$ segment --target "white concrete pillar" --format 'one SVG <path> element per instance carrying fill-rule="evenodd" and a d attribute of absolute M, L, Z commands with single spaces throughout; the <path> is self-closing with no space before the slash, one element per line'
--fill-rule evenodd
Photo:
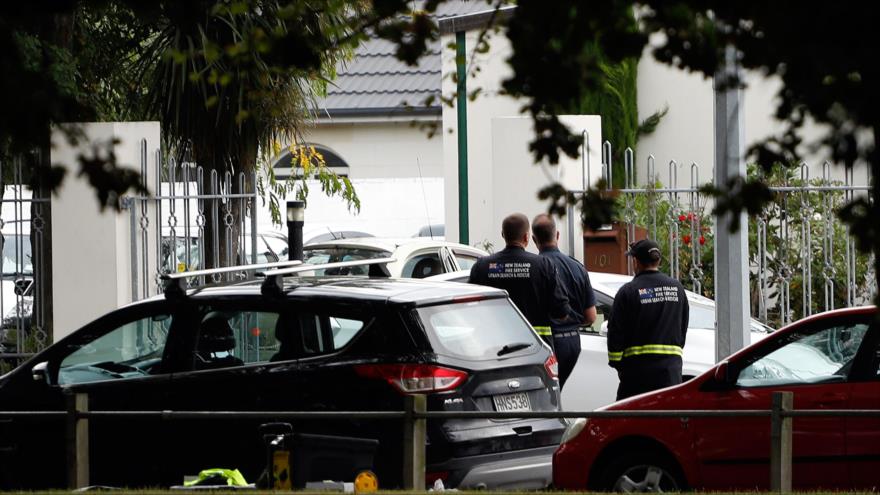
<path fill-rule="evenodd" d="M 126 210 L 119 212 L 109 207 L 101 211 L 94 188 L 80 175 L 79 156 L 94 156 L 93 144 L 117 141 L 112 147 L 119 166 L 141 171 L 141 141 L 147 139 L 147 171 L 146 184 L 154 184 L 157 168 L 155 151 L 160 145 L 160 128 L 158 122 L 134 122 L 130 123 L 97 123 L 79 124 L 85 138 L 75 145 L 68 142 L 65 134 L 58 129 L 53 130 L 52 141 L 51 164 L 65 166 L 68 172 L 61 187 L 53 197 L 51 210 L 53 281 L 53 306 L 54 340 L 58 340 L 98 317 L 132 301 L 130 216 Z M 155 259 L 156 242 L 153 228 L 151 233 L 149 258 Z M 97 149 L 102 153 L 108 148 L 100 145 Z"/>
<path fill-rule="evenodd" d="M 750 344 L 749 272 L 748 267 L 748 225 L 745 212 L 739 212 L 739 228 L 738 232 L 731 232 L 732 214 L 716 215 L 715 263 L 716 315 L 716 335 L 715 358 L 719 361 Z M 715 184 L 722 187 L 729 178 L 747 175 L 744 157 L 744 127 L 742 99 L 742 90 L 727 83 L 729 76 L 738 74 L 735 49 L 728 47 L 726 64 L 715 77 Z"/>

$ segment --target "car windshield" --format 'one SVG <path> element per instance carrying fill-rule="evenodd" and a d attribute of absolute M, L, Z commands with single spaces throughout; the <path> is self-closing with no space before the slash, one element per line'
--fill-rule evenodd
<path fill-rule="evenodd" d="M 309 264 L 319 264 L 382 258 L 390 257 L 391 253 L 385 250 L 354 247 L 330 247 L 326 248 L 304 248 L 304 261 Z M 315 276 L 332 275 L 367 275 L 369 270 L 369 266 L 358 266 L 354 267 L 349 267 L 315 270 Z"/>
<path fill-rule="evenodd" d="M 520 355 L 533 352 L 540 347 L 540 341 L 529 325 L 521 316 L 507 299 L 490 299 L 485 300 L 424 307 L 417 310 L 437 354 L 473 361 L 492 360 L 509 355 Z"/>
<path fill-rule="evenodd" d="M 3 234 L 3 275 L 5 276 L 18 274 L 33 275 L 33 265 L 31 249 L 30 237 L 26 235 L 7 235 Z"/>

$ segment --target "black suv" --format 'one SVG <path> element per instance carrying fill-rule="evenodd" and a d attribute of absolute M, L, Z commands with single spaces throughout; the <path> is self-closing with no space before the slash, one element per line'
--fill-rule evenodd
<path fill-rule="evenodd" d="M 287 278 L 275 295 L 264 295 L 255 282 L 192 290 L 174 297 L 157 297 L 116 310 L 71 334 L 0 379 L 0 410 L 63 410 L 65 388 L 89 393 L 91 410 L 260 411 L 326 411 L 401 410 L 405 394 L 427 394 L 429 411 L 559 410 L 559 397 L 555 358 L 501 290 L 463 284 L 357 277 L 339 278 Z M 260 424 L 273 420 L 98 418 L 90 421 L 91 483 L 118 486 L 164 486 L 180 484 L 185 475 L 216 467 L 239 468 L 249 481 L 257 479 L 265 464 L 265 447 L 257 431 Z M 539 488 L 549 481 L 551 456 L 566 426 L 560 419 L 504 420 L 429 420 L 426 482 L 443 479 L 446 486 Z M 65 487 L 64 419 L 36 416 L 0 420 L 0 489 Z M 375 468 L 383 487 L 400 486 L 402 467 L 402 428 L 401 421 L 349 419 L 295 421 L 294 431 L 379 439 Z"/>

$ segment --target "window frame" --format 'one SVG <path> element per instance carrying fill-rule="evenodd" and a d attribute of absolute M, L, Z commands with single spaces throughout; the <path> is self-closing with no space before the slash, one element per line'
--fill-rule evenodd
<path fill-rule="evenodd" d="M 870 377 L 865 377 L 863 370 L 869 347 L 866 343 L 876 339 L 876 331 L 871 324 L 872 315 L 858 314 L 813 320 L 779 334 L 775 334 L 762 341 L 758 347 L 730 364 L 730 376 L 736 378 L 731 385 L 733 389 L 744 390 L 788 387 L 814 386 L 826 384 L 843 383 L 854 383 L 864 381 L 869 381 Z M 851 327 L 857 325 L 867 325 L 868 328 L 853 358 L 853 364 L 848 372 L 840 382 L 807 382 L 773 383 L 754 385 L 742 385 L 737 383 L 739 376 L 747 367 L 774 352 L 795 342 L 794 335 L 799 335 L 804 338 L 835 327 Z"/>
<path fill-rule="evenodd" d="M 432 276 L 439 275 L 446 272 L 448 263 L 445 258 L 448 256 L 444 249 L 437 247 L 433 248 L 426 248 L 417 250 L 410 253 L 403 262 L 400 269 L 400 274 L 401 278 L 416 279 L 413 276 L 412 271 L 409 275 L 405 275 L 405 270 L 409 264 L 411 262 L 416 258 L 431 254 L 436 256 L 442 271 L 439 273 L 435 273 L 421 278 L 426 278 Z M 413 270 L 418 262 L 417 260 L 412 266 Z"/>
<path fill-rule="evenodd" d="M 228 311 L 276 313 L 280 316 L 285 313 L 307 313 L 315 316 L 344 318 L 363 322 L 362 327 L 341 347 L 328 352 L 275 361 L 246 362 L 240 366 L 211 369 L 194 369 L 193 363 L 186 369 L 177 370 L 177 374 L 207 373 L 241 369 L 258 368 L 331 357 L 347 350 L 366 333 L 376 317 L 368 307 L 349 304 L 341 304 L 332 302 L 300 297 L 267 300 L 260 296 L 245 296 L 236 298 L 193 298 L 190 303 L 202 318 L 206 314 L 205 309 L 210 307 L 210 311 Z M 194 325 L 191 331 L 188 350 L 181 351 L 194 357 L 197 341 L 198 325 Z M 334 344 L 332 333 L 329 333 L 329 342 Z M 322 335 L 325 346 L 327 341 Z"/>
<path fill-rule="evenodd" d="M 172 320 L 163 351 L 160 373 L 109 380 L 102 380 L 103 383 L 120 381 L 166 379 L 175 371 L 172 357 L 182 334 L 177 319 L 184 315 L 180 305 L 167 300 L 157 300 L 123 308 L 105 315 L 87 324 L 61 340 L 47 350 L 45 354 L 39 356 L 35 361 L 47 361 L 50 385 L 64 388 L 81 386 L 99 381 L 60 385 L 58 381 L 61 363 L 66 358 L 84 346 L 114 331 L 127 324 L 163 313 L 169 314 Z"/>

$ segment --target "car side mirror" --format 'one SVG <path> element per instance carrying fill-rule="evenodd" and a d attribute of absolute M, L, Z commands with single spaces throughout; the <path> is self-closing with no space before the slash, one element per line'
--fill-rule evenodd
<path fill-rule="evenodd" d="M 52 383 L 51 382 L 47 361 L 43 361 L 34 365 L 31 371 L 32 375 L 34 381 L 42 381 L 48 385 Z"/>
<path fill-rule="evenodd" d="M 716 366 L 714 374 L 714 381 L 718 384 L 726 387 L 731 386 L 735 383 L 736 377 L 732 371 L 729 362 L 726 360 L 721 362 Z"/>
<path fill-rule="evenodd" d="M 599 334 L 602 336 L 606 336 L 607 338 L 608 330 L 608 322 L 606 319 L 604 322 L 603 320 L 599 328 Z"/>
<path fill-rule="evenodd" d="M 24 296 L 28 294 L 34 282 L 32 279 L 16 279 L 14 283 L 14 293 L 18 296 Z"/>

